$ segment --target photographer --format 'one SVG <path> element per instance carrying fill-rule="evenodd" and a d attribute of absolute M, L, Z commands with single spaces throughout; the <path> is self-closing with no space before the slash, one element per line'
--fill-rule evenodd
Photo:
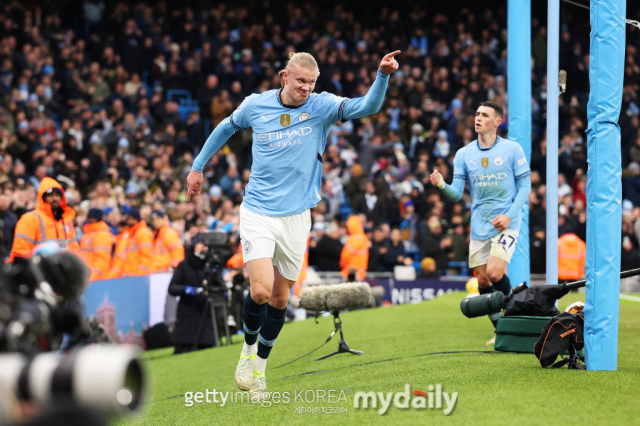
<path fill-rule="evenodd" d="M 197 337 L 197 333 L 202 316 L 206 308 L 206 299 L 203 293 L 203 281 L 210 279 L 211 271 L 206 271 L 207 251 L 203 236 L 200 234 L 192 239 L 190 249 L 186 254 L 185 260 L 179 263 L 171 280 L 168 292 L 173 296 L 180 296 L 180 300 L 178 305 L 176 323 L 173 335 L 175 349 L 174 354 L 190 352 Z M 201 349 L 214 346 L 214 336 L 211 315 L 208 311 L 204 322 L 202 332 L 199 338 L 198 348 Z"/>

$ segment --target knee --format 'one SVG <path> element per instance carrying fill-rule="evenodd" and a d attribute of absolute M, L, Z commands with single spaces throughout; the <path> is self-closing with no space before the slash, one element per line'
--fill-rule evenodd
<path fill-rule="evenodd" d="M 497 268 L 487 268 L 487 276 L 489 280 L 493 283 L 494 283 L 501 280 L 504 274 L 504 271 Z"/>
<path fill-rule="evenodd" d="M 485 288 L 489 287 L 493 284 L 492 283 L 487 275 L 488 274 L 477 274 L 478 286 L 481 288 Z"/>
<path fill-rule="evenodd" d="M 257 283 L 252 283 L 250 291 L 251 298 L 256 304 L 261 305 L 267 302 L 271 295 L 271 291 L 268 286 Z"/>
<path fill-rule="evenodd" d="M 288 292 L 287 294 L 275 296 L 277 295 L 272 295 L 269 300 L 269 304 L 275 308 L 281 310 L 286 308 L 288 303 L 289 296 Z"/>

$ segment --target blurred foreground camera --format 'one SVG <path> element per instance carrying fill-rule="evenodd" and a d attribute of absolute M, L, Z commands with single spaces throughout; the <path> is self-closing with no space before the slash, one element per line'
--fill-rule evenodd
<path fill-rule="evenodd" d="M 139 409 L 144 396 L 145 382 L 143 367 L 138 357 L 138 348 L 98 343 L 106 341 L 99 325 L 86 320 L 81 297 L 89 276 L 89 270 L 79 257 L 67 251 L 59 251 L 46 255 L 36 255 L 32 259 L 16 258 L 13 264 L 3 265 L 0 269 L 0 391 L 0 424 L 15 421 L 10 415 L 3 419 L 3 413 L 19 410 L 19 401 L 28 402 L 39 411 L 44 412 L 57 407 L 82 410 L 106 420 L 112 417 L 134 413 Z"/>
<path fill-rule="evenodd" d="M 9 385 L 19 400 L 30 400 L 42 407 L 60 403 L 67 403 L 81 406 L 89 409 L 104 417 L 129 414 L 136 411 L 140 404 L 144 389 L 143 368 L 137 357 L 137 349 L 130 346 L 102 345 L 78 347 L 65 355 L 51 352 L 40 354 L 30 358 L 18 353 L 0 354 L 0 381 Z"/>

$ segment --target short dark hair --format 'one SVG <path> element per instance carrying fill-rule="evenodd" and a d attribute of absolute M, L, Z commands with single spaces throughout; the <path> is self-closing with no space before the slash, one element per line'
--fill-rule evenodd
<path fill-rule="evenodd" d="M 492 108 L 501 119 L 504 117 L 504 111 L 502 107 L 498 103 L 491 101 L 484 101 L 479 104 L 479 107 L 483 106 Z"/>

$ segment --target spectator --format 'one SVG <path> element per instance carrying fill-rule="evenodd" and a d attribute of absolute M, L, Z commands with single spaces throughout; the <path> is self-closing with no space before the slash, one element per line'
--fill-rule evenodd
<path fill-rule="evenodd" d="M 111 256 L 114 242 L 114 238 L 109 230 L 108 226 L 102 219 L 103 215 L 103 211 L 97 208 L 91 208 L 87 214 L 87 219 L 86 223 L 82 228 L 83 234 L 80 243 L 79 253 L 91 271 L 90 281 L 94 281 L 106 279 L 108 275 L 112 261 Z"/>
<path fill-rule="evenodd" d="M 367 271 L 374 272 L 382 272 L 386 271 L 387 255 L 389 250 L 388 246 L 388 242 L 383 231 L 382 227 L 379 225 L 374 228 L 373 238 L 369 247 L 369 254 Z"/>
<path fill-rule="evenodd" d="M 417 278 L 422 279 L 438 279 L 440 275 L 438 273 L 436 266 L 436 262 L 432 257 L 427 257 L 421 260 L 421 268 L 418 274 L 417 273 Z"/>
<path fill-rule="evenodd" d="M 431 216 L 427 221 L 421 232 L 421 244 L 420 249 L 422 258 L 429 257 L 433 258 L 436 263 L 436 269 L 439 271 L 445 271 L 448 267 L 448 254 L 451 250 L 451 238 L 444 235 L 441 222 L 436 216 Z"/>
<path fill-rule="evenodd" d="M 2 220 L 2 236 L 0 240 L 1 249 L 3 254 L 0 262 L 4 262 L 5 258 L 11 251 L 13 244 L 15 230 L 18 219 L 11 209 L 10 197 L 4 193 L 0 193 L 0 220 Z"/>
<path fill-rule="evenodd" d="M 385 261 L 385 267 L 386 271 L 393 272 L 395 266 L 406 265 L 413 265 L 413 259 L 409 256 L 407 256 L 404 244 L 401 238 L 401 232 L 395 227 L 391 232 L 390 240 L 387 245 L 387 250 Z"/>
<path fill-rule="evenodd" d="M 340 259 L 343 246 L 340 242 L 339 235 L 339 229 L 338 225 L 332 222 L 326 228 L 321 238 L 315 243 L 315 247 L 310 249 L 310 257 L 313 252 L 316 261 L 315 265 L 319 271 L 340 271 Z"/>
<path fill-rule="evenodd" d="M 369 258 L 369 241 L 364 232 L 362 221 L 359 216 L 355 215 L 349 218 L 346 224 L 349 234 L 349 236 L 341 252 L 340 261 L 340 266 L 342 270 L 342 275 L 345 279 L 354 273 L 356 279 L 361 281 L 365 279 Z"/>
<path fill-rule="evenodd" d="M 537 227 L 532 229 L 530 240 L 531 274 L 546 274 L 546 248 L 545 229 L 541 227 Z"/>
<path fill-rule="evenodd" d="M 110 279 L 120 278 L 123 274 L 127 254 L 127 250 L 129 235 L 127 228 L 128 228 L 126 220 L 123 220 L 117 224 L 117 233 L 114 238 L 114 248 L 112 258 L 112 262 L 108 277 Z"/>
<path fill-rule="evenodd" d="M 165 213 L 161 210 L 154 210 L 151 214 L 151 223 L 154 231 L 153 250 L 152 254 L 154 263 L 153 272 L 160 272 L 169 271 L 175 269 L 180 262 L 184 260 L 185 254 L 184 248 L 177 232 L 170 226 L 165 218 Z"/>
<path fill-rule="evenodd" d="M 575 281 L 581 279 L 585 272 L 586 250 L 586 244 L 573 233 L 563 233 L 558 239 L 558 279 L 562 281 Z"/>
<path fill-rule="evenodd" d="M 130 208 L 126 218 L 128 236 L 126 246 L 126 255 L 123 266 L 123 276 L 130 276 L 148 275 L 152 272 L 154 263 L 152 255 L 153 245 L 153 235 L 147 226 L 146 222 L 141 219 L 140 209 L 135 208 Z"/>
<path fill-rule="evenodd" d="M 31 212 L 25 214 L 17 221 L 13 246 L 9 259 L 10 263 L 17 257 L 30 258 L 35 245 L 44 241 L 53 241 L 61 248 L 77 253 L 79 248 L 73 223 L 76 213 L 71 207 L 67 206 L 64 192 L 60 184 L 53 179 L 47 177 L 42 180 L 39 188 L 36 208 Z"/>

